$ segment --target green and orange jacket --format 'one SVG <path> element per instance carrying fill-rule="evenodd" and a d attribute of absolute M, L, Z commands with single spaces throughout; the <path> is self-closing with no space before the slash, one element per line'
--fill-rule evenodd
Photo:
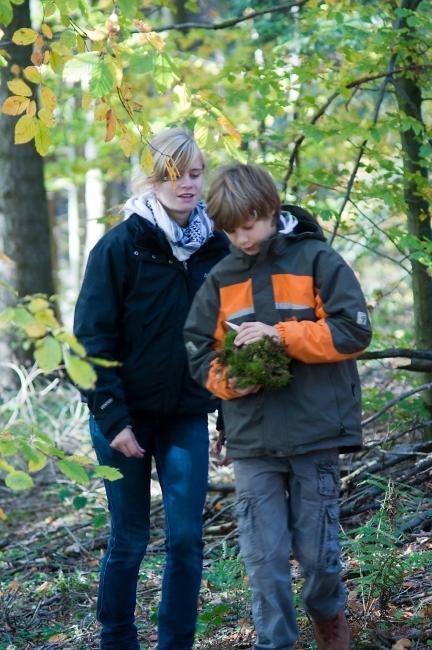
<path fill-rule="evenodd" d="M 228 454 L 231 458 L 301 454 L 320 449 L 339 448 L 342 452 L 358 449 L 361 445 L 361 392 L 355 358 L 370 342 L 371 328 L 364 296 L 354 273 L 341 256 L 328 245 L 318 224 L 305 210 L 291 205 L 286 207 L 299 221 L 291 234 L 277 234 L 265 242 L 257 256 L 248 256 L 232 246 L 230 254 L 214 267 L 195 298 L 185 326 L 185 339 L 192 376 L 215 395 L 222 399 Z M 247 321 L 260 321 L 276 327 L 288 354 L 292 359 L 291 370 L 293 377 L 286 387 L 241 397 L 227 385 L 226 369 L 221 368 L 215 356 L 228 329 L 226 320 L 238 324 Z"/>

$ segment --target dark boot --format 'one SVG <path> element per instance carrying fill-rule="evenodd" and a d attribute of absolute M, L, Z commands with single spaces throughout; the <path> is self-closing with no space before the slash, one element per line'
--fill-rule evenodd
<path fill-rule="evenodd" d="M 348 650 L 351 648 L 350 637 L 350 631 L 344 611 L 341 611 L 332 618 L 316 621 L 312 621 L 314 630 L 314 634 L 318 650 Z"/>

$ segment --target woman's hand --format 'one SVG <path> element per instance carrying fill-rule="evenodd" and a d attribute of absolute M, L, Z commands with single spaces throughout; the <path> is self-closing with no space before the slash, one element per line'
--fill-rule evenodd
<path fill-rule="evenodd" d="M 145 450 L 140 446 L 131 428 L 128 426 L 115 436 L 110 445 L 114 449 L 125 455 L 127 457 L 143 458 L 145 454 Z"/>
<path fill-rule="evenodd" d="M 245 322 L 240 325 L 238 333 L 234 341 L 236 346 L 246 345 L 260 340 L 265 336 L 269 336 L 279 341 L 280 337 L 279 333 L 275 327 L 259 322 Z"/>

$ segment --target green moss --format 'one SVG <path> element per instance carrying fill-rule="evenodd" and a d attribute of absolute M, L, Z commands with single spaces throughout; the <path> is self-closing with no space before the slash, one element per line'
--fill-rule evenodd
<path fill-rule="evenodd" d="M 291 358 L 286 355 L 283 345 L 270 336 L 265 336 L 257 342 L 239 347 L 234 344 L 237 333 L 230 330 L 225 336 L 222 349 L 218 352 L 218 358 L 221 364 L 228 367 L 228 378 L 235 378 L 239 388 L 247 388 L 251 386 L 259 385 L 264 390 L 270 390 L 287 385 L 292 377 L 289 369 Z"/>

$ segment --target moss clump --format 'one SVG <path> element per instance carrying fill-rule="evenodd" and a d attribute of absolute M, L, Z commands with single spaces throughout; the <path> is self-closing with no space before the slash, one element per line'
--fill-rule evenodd
<path fill-rule="evenodd" d="M 251 386 L 259 385 L 264 391 L 282 387 L 288 384 L 292 376 L 289 370 L 291 359 L 286 355 L 283 345 L 270 336 L 265 336 L 257 342 L 239 347 L 234 344 L 237 333 L 233 331 L 229 331 L 224 338 L 222 349 L 218 353 L 218 358 L 221 364 L 228 367 L 228 378 L 235 378 L 239 388 L 247 388 Z"/>

